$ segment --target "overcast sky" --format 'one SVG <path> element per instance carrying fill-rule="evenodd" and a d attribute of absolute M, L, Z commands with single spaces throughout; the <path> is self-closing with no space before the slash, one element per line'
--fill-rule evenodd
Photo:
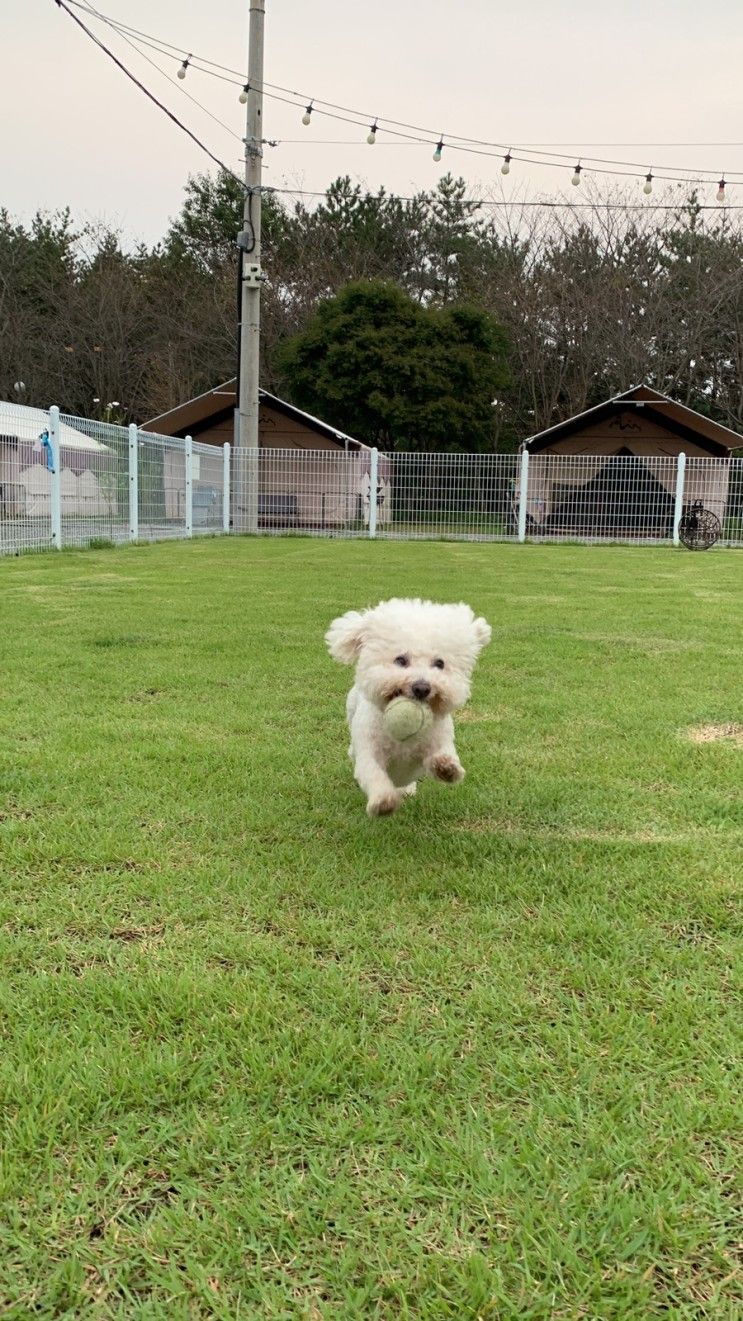
<path fill-rule="evenodd" d="M 299 0 L 267 0 L 265 80 L 367 112 L 470 137 L 639 162 L 646 168 L 669 166 L 743 173 L 743 6 L 724 0 L 622 0 L 610 6 L 593 0 Z M 76 219 L 106 219 L 121 228 L 128 242 L 160 238 L 180 204 L 187 174 L 212 167 L 198 149 L 122 75 L 51 0 L 0 0 L 2 167 L 0 204 L 19 217 L 69 204 Z M 433 163 L 430 145 L 366 144 L 364 131 L 315 116 L 309 129 L 301 126 L 301 112 L 271 99 L 265 105 L 265 132 L 282 144 L 267 150 L 266 183 L 320 190 L 339 173 L 401 193 L 431 186 L 446 167 L 464 175 L 473 189 L 504 189 L 505 195 L 572 195 L 568 162 L 563 171 L 516 164 L 504 182 L 497 162 L 446 150 L 440 166 Z M 248 0 L 99 0 L 102 12 L 182 48 L 238 69 L 246 68 Z M 107 43 L 224 161 L 239 171 L 244 112 L 232 87 L 192 70 L 183 84 L 174 79 L 175 64 L 151 55 L 168 73 L 164 77 L 102 25 L 90 22 Z M 188 100 L 188 91 L 234 131 L 235 137 Z M 743 203 L 743 183 L 728 190 L 730 200 Z M 642 201 L 642 179 L 633 185 Z"/>

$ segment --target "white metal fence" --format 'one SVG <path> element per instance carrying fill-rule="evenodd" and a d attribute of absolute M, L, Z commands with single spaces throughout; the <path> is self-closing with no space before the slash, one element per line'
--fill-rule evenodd
<path fill-rule="evenodd" d="M 576 540 L 592 542 L 678 543 L 680 522 L 689 510 L 700 505 L 719 521 L 719 545 L 743 546 L 743 458 L 667 457 L 400 453 L 387 455 L 368 449 L 348 451 L 262 449 L 257 453 L 162 436 L 138 429 L 0 403 L 0 552 L 13 554 L 41 548 L 191 537 L 232 532 L 411 539 L 500 540 Z"/>

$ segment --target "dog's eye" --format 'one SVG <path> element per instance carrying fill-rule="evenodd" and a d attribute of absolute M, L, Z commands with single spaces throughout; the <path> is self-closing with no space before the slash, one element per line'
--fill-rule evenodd
<path fill-rule="evenodd" d="M 404 655 L 398 655 L 394 661 L 395 664 L 402 667 L 407 667 L 409 664 L 408 656 Z"/>
<path fill-rule="evenodd" d="M 432 663 L 433 667 L 442 670 L 445 668 L 445 664 L 444 660 L 440 658 L 435 658 Z"/>

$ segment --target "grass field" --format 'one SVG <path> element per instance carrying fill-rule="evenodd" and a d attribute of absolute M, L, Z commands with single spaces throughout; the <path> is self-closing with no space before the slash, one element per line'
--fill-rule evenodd
<path fill-rule="evenodd" d="M 216 541 L 0 561 L 2 704 L 0 708 L 0 1089 L 0 1314 L 11 1317 L 256 1318 L 738 1318 L 736 1140 L 740 1131 L 735 922 L 743 854 L 743 748 L 735 736 L 694 743 L 689 729 L 742 724 L 743 558 L 742 553 L 542 546 L 335 543 L 285 539 Z M 455 790 L 428 783 L 397 817 L 370 823 L 350 774 L 342 712 L 348 674 L 326 657 L 321 635 L 336 611 L 397 593 L 469 600 L 495 627 L 458 738 L 469 778 Z"/>

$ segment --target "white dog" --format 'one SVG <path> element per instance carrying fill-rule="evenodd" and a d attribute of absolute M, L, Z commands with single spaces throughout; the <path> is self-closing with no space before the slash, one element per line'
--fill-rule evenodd
<path fill-rule="evenodd" d="M 331 655 L 343 663 L 356 665 L 355 682 L 347 698 L 347 718 L 351 733 L 350 756 L 354 763 L 355 778 L 367 797 L 367 812 L 371 817 L 395 812 L 405 797 L 415 793 L 417 780 L 427 774 L 448 784 L 460 781 L 465 773 L 456 752 L 452 711 L 466 703 L 470 693 L 470 679 L 478 654 L 491 638 L 491 627 L 465 604 L 437 604 L 417 599 L 392 599 L 364 612 L 350 611 L 332 622 L 325 637 Z M 402 744 L 391 738 L 384 729 L 383 714 L 388 702 L 400 695 L 429 704 L 434 721 L 425 731 Z"/>

